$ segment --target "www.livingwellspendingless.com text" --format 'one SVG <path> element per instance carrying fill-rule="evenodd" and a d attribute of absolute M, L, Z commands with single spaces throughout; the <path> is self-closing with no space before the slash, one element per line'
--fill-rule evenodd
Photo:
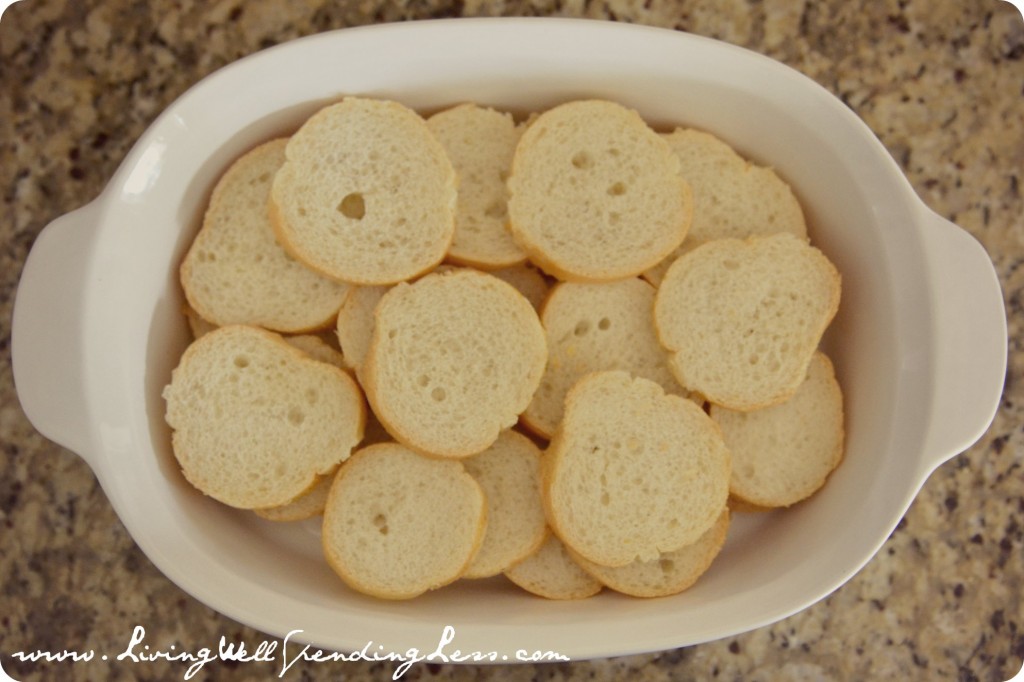
<path fill-rule="evenodd" d="M 182 679 L 190 680 L 207 666 L 217 662 L 250 663 L 270 663 L 276 667 L 279 678 L 283 678 L 296 663 L 303 662 L 322 664 L 363 661 L 397 663 L 391 678 L 399 681 L 412 666 L 421 663 L 496 663 L 569 661 L 568 657 L 553 651 L 529 651 L 520 648 L 512 654 L 475 651 L 462 651 L 453 645 L 456 633 L 454 626 L 446 625 L 441 631 L 436 648 L 429 652 L 413 648 L 398 652 L 386 649 L 384 645 L 368 641 L 359 651 L 345 652 L 328 651 L 298 641 L 303 631 L 299 629 L 292 630 L 282 639 L 265 639 L 251 647 L 243 642 L 232 642 L 222 635 L 215 647 L 207 646 L 191 649 L 180 648 L 173 644 L 164 649 L 157 649 L 146 643 L 146 629 L 141 625 L 136 625 L 126 646 L 115 654 L 101 653 L 91 649 L 79 651 L 19 651 L 9 655 L 15 660 L 40 664 L 72 664 L 96 660 L 115 661 L 128 665 L 141 665 L 163 661 L 182 664 Z"/>

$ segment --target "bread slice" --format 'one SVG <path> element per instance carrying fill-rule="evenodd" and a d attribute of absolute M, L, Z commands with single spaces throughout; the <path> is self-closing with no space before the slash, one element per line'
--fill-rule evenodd
<path fill-rule="evenodd" d="M 840 275 L 830 261 L 807 241 L 786 233 L 743 240 L 727 239 L 708 242 L 681 257 L 671 266 L 657 293 L 655 305 L 655 321 L 661 343 L 671 352 L 670 366 L 680 384 L 701 394 L 710 402 L 737 410 L 752 410 L 782 402 L 797 390 L 822 336 L 837 311 L 840 298 Z"/>
<path fill-rule="evenodd" d="M 310 358 L 345 369 L 344 357 L 340 351 L 334 348 L 320 336 L 307 334 L 282 337 L 286 342 L 307 354 Z"/>
<path fill-rule="evenodd" d="M 322 513 L 334 472 L 319 476 L 314 486 L 291 501 L 283 505 L 254 510 L 257 515 L 267 520 L 287 522 L 307 519 Z M 300 350 L 312 359 L 345 369 L 342 354 L 325 341 L 321 336 L 309 334 L 282 337 L 288 344 Z M 363 430 L 368 432 L 371 414 L 367 411 L 367 419 Z"/>
<path fill-rule="evenodd" d="M 230 506 L 250 509 L 277 506 L 291 501 L 313 486 L 318 476 L 329 472 L 347 458 L 363 436 L 365 420 L 364 398 L 354 380 L 341 369 L 312 359 L 271 332 L 251 326 L 227 325 L 208 333 L 188 346 L 163 393 L 167 404 L 166 421 L 171 426 L 173 451 L 187 480 L 202 492 Z"/>
<path fill-rule="evenodd" d="M 324 512 L 322 543 L 326 559 L 339 576 L 354 590 L 384 599 L 407 599 L 452 582 L 460 577 L 480 546 L 486 529 L 487 507 L 482 489 L 459 462 L 438 460 L 421 456 L 398 444 L 382 443 L 360 449 L 340 469 L 331 488 Z"/>
<path fill-rule="evenodd" d="M 217 326 L 201 317 L 193 308 L 186 303 L 182 307 L 183 312 L 186 317 L 193 340 L 197 339 L 209 332 L 217 328 Z"/>
<path fill-rule="evenodd" d="M 456 197 L 456 175 L 444 150 L 417 113 L 396 102 L 350 97 L 317 111 L 290 139 L 286 148 L 286 161 L 274 177 L 268 209 L 280 243 L 296 258 L 318 272 L 336 280 L 358 284 L 388 284 L 405 280 L 427 271 L 442 260 L 453 238 Z"/>
<path fill-rule="evenodd" d="M 363 384 L 376 415 L 396 439 L 418 451 L 442 457 L 466 457 L 482 451 L 495 442 L 500 432 L 512 426 L 530 401 L 543 373 L 548 350 L 537 314 L 527 300 L 506 282 L 477 271 L 465 269 L 429 275 L 411 284 L 399 284 L 385 294 L 376 308 L 373 337 L 363 368 Z"/>
<path fill-rule="evenodd" d="M 635 111 L 604 100 L 581 100 L 559 105 L 539 115 L 523 134 L 515 153 L 509 182 L 509 211 L 511 234 L 534 262 L 552 276 L 573 281 L 607 281 L 635 276 L 658 263 L 683 241 L 692 219 L 692 196 L 688 185 L 678 174 L 679 162 L 664 139 L 654 132 Z"/>
<path fill-rule="evenodd" d="M 494 270 L 481 270 L 511 285 L 525 297 L 538 312 L 542 306 L 550 288 L 548 280 L 532 263 L 524 263 Z M 430 274 L 439 274 L 461 269 L 472 269 L 465 266 L 460 266 L 450 263 L 443 263 L 432 270 Z"/>
<path fill-rule="evenodd" d="M 329 340 L 328 332 L 317 332 L 319 333 L 293 334 L 283 334 L 282 338 L 291 345 L 304 352 L 314 359 L 344 368 L 347 366 L 341 353 Z M 207 321 L 200 316 L 189 306 L 185 303 L 183 310 L 186 317 L 194 340 L 219 327 Z"/>
<path fill-rule="evenodd" d="M 304 352 L 314 359 L 344 368 L 348 367 L 339 349 L 335 347 L 336 342 L 330 342 L 330 332 L 323 331 L 316 333 L 294 334 L 283 334 L 282 338 L 291 345 Z M 196 311 L 186 304 L 183 308 L 194 341 L 219 327 L 202 318 Z"/>
<path fill-rule="evenodd" d="M 466 103 L 439 112 L 427 118 L 427 125 L 445 149 L 459 178 L 455 233 L 447 257 L 452 262 L 488 270 L 510 266 L 526 261 L 526 254 L 512 238 L 507 225 L 507 207 L 506 182 L 515 149 L 524 127 L 515 123 L 511 115 L 471 103 Z"/>
<path fill-rule="evenodd" d="M 334 472 L 326 474 L 319 476 L 314 486 L 290 502 L 283 505 L 254 510 L 257 515 L 268 520 L 285 522 L 303 520 L 322 514 Z M 319 335 L 305 334 L 281 337 L 290 345 L 300 350 L 312 359 L 345 369 L 344 359 L 341 353 Z M 371 412 L 367 410 L 362 443 L 366 444 L 371 431 L 371 424 L 375 421 Z"/>
<path fill-rule="evenodd" d="M 791 188 L 773 169 L 756 165 L 743 158 L 726 142 L 707 132 L 685 128 L 678 128 L 664 136 L 681 163 L 680 174 L 691 186 L 694 204 L 692 225 L 685 240 L 676 251 L 643 275 L 657 287 L 670 265 L 679 255 L 707 241 L 724 238 L 740 238 L 784 232 L 807 238 L 807 230 L 802 208 Z"/>
<path fill-rule="evenodd" d="M 384 286 L 353 286 L 350 290 L 338 313 L 336 324 L 336 336 L 342 348 L 346 366 L 355 371 L 357 376 L 361 375 L 362 368 L 372 337 L 374 326 L 374 312 L 378 303 L 390 287 Z M 535 308 L 539 309 L 548 291 L 547 281 L 536 269 L 525 264 L 521 264 L 488 272 L 492 275 L 510 284 L 526 297 Z M 443 264 L 431 271 L 439 273 L 462 269 L 456 266 Z"/>
<path fill-rule="evenodd" d="M 654 288 L 648 283 L 636 277 L 609 283 L 560 283 L 553 288 L 540 314 L 548 345 L 548 362 L 540 386 L 522 417 L 525 424 L 546 438 L 552 437 L 562 417 L 566 393 L 583 376 L 593 371 L 618 369 L 657 382 L 667 393 L 686 394 L 668 367 L 668 354 L 659 343 L 653 322 Z"/>
<path fill-rule="evenodd" d="M 774 507 L 768 507 L 752 504 L 731 494 L 727 503 L 730 512 L 744 514 L 754 514 L 765 513 L 773 511 Z"/>
<path fill-rule="evenodd" d="M 345 365 L 356 373 L 357 377 L 361 377 L 362 367 L 371 342 L 375 324 L 374 315 L 377 304 L 390 287 L 382 286 L 354 286 L 350 290 L 339 310 L 336 322 L 336 333 L 343 354 Z"/>
<path fill-rule="evenodd" d="M 697 405 L 687 399 L 665 393 L 657 383 L 619 371 L 601 371 L 582 377 L 567 396 L 564 419 L 545 456 L 544 498 L 549 524 L 566 545 L 589 561 L 615 568 L 637 561 L 649 561 L 696 541 L 716 521 L 727 501 L 731 459 L 716 424 Z"/>
<path fill-rule="evenodd" d="M 601 583 L 581 568 L 554 534 L 548 532 L 543 544 L 531 555 L 506 570 L 504 574 L 512 582 L 521 588 L 535 595 L 555 600 L 583 599 L 594 595 L 601 591 L 602 587 Z"/>
<path fill-rule="evenodd" d="M 540 310 L 549 292 L 550 288 L 546 279 L 532 264 L 524 263 L 490 271 L 490 274 L 508 283 L 518 290 L 533 306 L 536 310 Z"/>
<path fill-rule="evenodd" d="M 807 498 L 823 486 L 828 476 L 841 462 L 844 446 L 844 423 L 842 394 L 831 363 L 825 353 L 815 352 L 804 380 L 795 394 L 783 403 L 753 412 L 739 412 L 716 406 L 711 408 L 711 416 L 721 426 L 726 443 L 733 455 L 733 469 L 729 491 L 735 497 L 759 507 L 786 507 Z"/>
<path fill-rule="evenodd" d="M 545 537 L 547 527 L 540 495 L 540 471 L 541 451 L 528 437 L 509 429 L 503 432 L 492 446 L 481 453 L 461 460 L 466 469 L 482 487 L 487 501 L 488 523 L 482 546 L 464 574 L 465 578 L 482 578 L 496 575 L 538 549 Z"/>
<path fill-rule="evenodd" d="M 274 174 L 284 162 L 286 139 L 277 139 L 256 147 L 232 164 L 215 186 L 202 225 L 180 267 L 180 280 L 189 305 L 204 319 L 216 325 L 251 324 L 282 332 L 310 331 L 330 325 L 347 292 L 347 286 L 328 279 L 312 271 L 286 254 L 276 240 L 267 213 L 267 203 Z"/>
<path fill-rule="evenodd" d="M 636 561 L 622 567 L 609 568 L 577 556 L 573 557 L 582 568 L 605 586 L 615 591 L 632 596 L 647 598 L 660 597 L 679 593 L 691 587 L 708 569 L 719 553 L 726 539 L 731 516 L 727 509 L 722 511 L 715 523 L 695 542 L 672 552 L 668 552 L 651 561 Z"/>
<path fill-rule="evenodd" d="M 334 471 L 318 477 L 313 487 L 301 494 L 289 503 L 273 507 L 253 509 L 257 515 L 267 520 L 279 522 L 290 522 L 308 519 L 322 514 L 325 507 L 328 495 L 334 476 Z"/>

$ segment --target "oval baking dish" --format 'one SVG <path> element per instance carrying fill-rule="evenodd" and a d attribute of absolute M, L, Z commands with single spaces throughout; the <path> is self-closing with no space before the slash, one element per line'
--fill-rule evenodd
<path fill-rule="evenodd" d="M 449 650 L 495 653 L 496 660 L 514 660 L 516 650 L 554 651 L 573 658 L 601 657 L 678 647 L 736 634 L 783 618 L 826 596 L 864 565 L 884 542 L 931 471 L 981 437 L 999 401 L 1006 363 L 1006 319 L 995 269 L 977 240 L 924 206 L 871 130 L 836 98 L 804 76 L 770 59 L 727 44 L 666 30 L 580 20 L 461 19 L 347 29 L 301 39 L 242 59 L 198 83 L 166 110 L 142 136 L 98 199 L 48 225 L 32 248 L 17 294 L 13 326 L 14 375 L 25 413 L 44 435 L 78 453 L 90 464 L 118 515 L 143 550 L 170 579 L 217 611 L 278 637 L 301 629 L 301 640 L 332 649 L 357 652 L 369 642 L 395 652 L 436 650 L 445 625 L 455 628 Z M 824 342 L 845 391 L 848 436 L 845 461 L 818 495 L 786 512 L 738 515 L 725 547 L 708 573 L 691 589 L 674 597 L 639 601 L 607 592 L 580 602 L 551 602 L 530 596 L 500 580 L 464 581 L 403 604 L 373 600 L 347 590 L 322 560 L 316 524 L 275 524 L 206 499 L 184 481 L 171 454 L 161 391 L 189 338 L 176 269 L 196 229 L 211 186 L 232 160 L 257 143 L 294 130 L 312 111 L 347 94 L 396 99 L 424 113 L 467 100 L 522 113 L 585 97 L 609 98 L 636 109 L 654 126 L 686 125 L 713 131 L 755 162 L 772 166 L 793 186 L 806 211 L 811 237 L 843 275 L 843 301 Z"/>

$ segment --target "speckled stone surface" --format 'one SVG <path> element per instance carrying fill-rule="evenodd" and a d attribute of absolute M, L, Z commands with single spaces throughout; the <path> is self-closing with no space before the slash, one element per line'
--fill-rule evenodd
<path fill-rule="evenodd" d="M 1007 680 L 1019 672 L 1024 654 L 1024 334 L 1024 202 L 1020 185 L 1024 168 L 1024 22 L 1012 5 L 996 0 L 882 0 L 862 4 L 843 0 L 565 0 L 408 0 L 392 3 L 375 0 L 108 0 L 23 0 L 0 19 L 0 483 L 0 663 L 16 680 L 182 679 L 182 663 L 23 663 L 10 658 L 16 651 L 123 650 L 135 624 L 146 624 L 153 647 L 199 647 L 222 636 L 257 644 L 263 637 L 194 601 L 160 574 L 129 538 L 85 463 L 38 435 L 24 418 L 15 394 L 10 363 L 10 315 L 18 278 L 34 238 L 50 220 L 87 202 L 101 190 L 133 142 L 167 104 L 207 73 L 255 50 L 322 30 L 361 24 L 445 16 L 510 15 L 582 16 L 647 24 L 710 36 L 760 51 L 802 71 L 844 100 L 881 138 L 926 204 L 974 234 L 991 254 L 1003 285 L 1010 325 L 1010 357 L 1005 395 L 993 425 L 974 447 L 936 470 L 897 529 L 868 566 L 828 599 L 784 621 L 740 636 L 684 649 L 608 660 L 521 667 L 414 666 L 404 679 L 598 680 Z M 393 664 L 308 664 L 292 667 L 284 679 L 390 679 Z M 214 663 L 192 679 L 270 679 L 280 672 L 274 665 Z"/>

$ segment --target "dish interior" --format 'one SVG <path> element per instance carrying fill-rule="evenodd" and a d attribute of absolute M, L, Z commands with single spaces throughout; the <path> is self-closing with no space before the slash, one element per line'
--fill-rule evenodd
<path fill-rule="evenodd" d="M 98 303 L 87 336 L 92 390 L 107 396 L 96 404 L 98 476 L 122 519 L 152 560 L 177 583 L 217 609 L 279 637 L 300 628 L 304 639 L 334 648 L 359 649 L 368 639 L 404 650 L 413 645 L 433 651 L 444 623 L 456 626 L 463 651 L 544 648 L 582 657 L 662 649 L 721 637 L 781 618 L 824 596 L 856 571 L 886 538 L 918 488 L 928 345 L 916 329 L 927 329 L 927 305 L 911 284 L 922 266 L 915 255 L 914 212 L 901 176 L 865 127 L 825 92 L 781 66 L 726 46 L 676 35 L 628 34 L 629 50 L 608 51 L 601 40 L 579 39 L 578 52 L 541 41 L 531 57 L 511 63 L 499 30 L 487 50 L 465 55 L 486 36 L 453 41 L 424 65 L 411 67 L 401 47 L 357 75 L 316 67 L 294 71 L 295 64 L 345 63 L 362 49 L 365 31 L 345 40 L 320 37 L 303 50 L 274 50 L 229 68 L 185 95 L 148 131 L 108 189 L 106 213 L 94 267 Z M 843 276 L 843 299 L 822 346 L 834 361 L 845 399 L 848 438 L 845 460 L 817 496 L 790 509 L 763 514 L 736 514 L 726 546 L 711 568 L 691 590 L 666 599 L 633 600 L 607 592 L 587 601 L 559 603 L 528 596 L 500 578 L 452 585 L 407 603 L 377 602 L 349 591 L 322 560 L 316 521 L 276 524 L 205 498 L 185 483 L 173 459 L 161 391 L 189 339 L 176 267 L 199 224 L 211 186 L 233 159 L 259 142 L 290 132 L 316 109 L 346 93 L 396 99 L 425 113 L 467 100 L 523 114 L 579 97 L 609 98 L 636 109 L 655 127 L 692 126 L 714 132 L 755 163 L 770 165 L 793 186 L 806 212 L 812 241 L 832 259 Z M 282 81 L 282 106 L 271 105 L 259 81 L 261 72 L 295 75 Z"/>

